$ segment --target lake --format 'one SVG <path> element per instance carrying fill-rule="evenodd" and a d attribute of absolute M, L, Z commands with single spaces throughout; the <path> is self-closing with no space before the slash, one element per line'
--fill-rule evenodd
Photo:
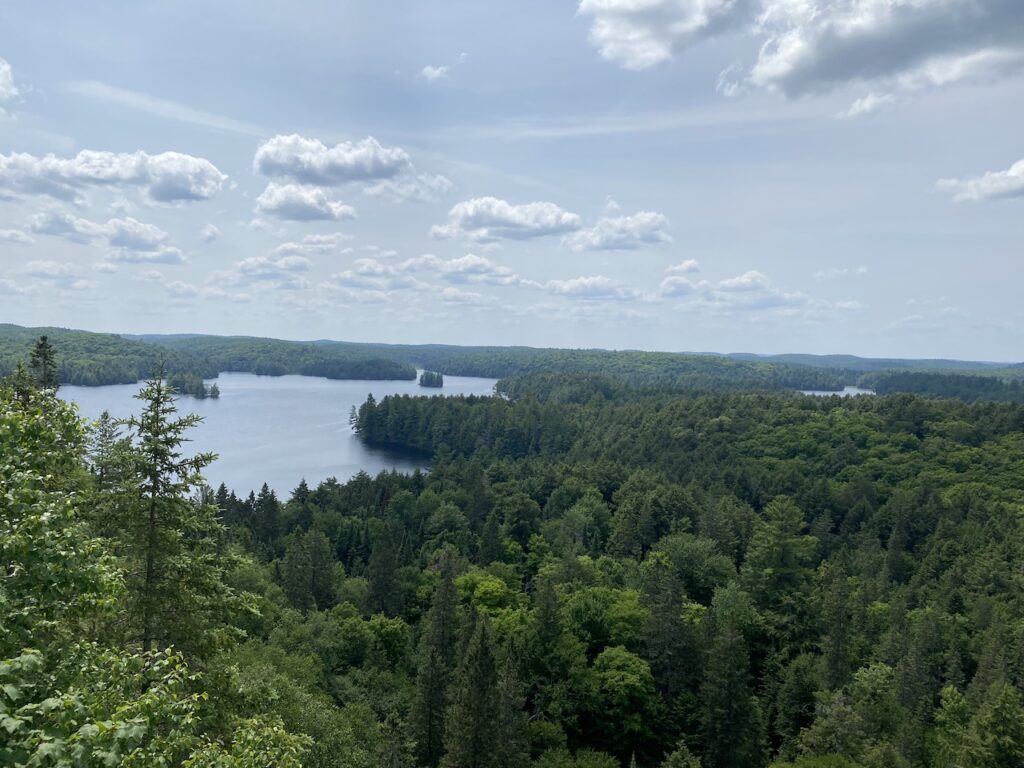
<path fill-rule="evenodd" d="M 839 391 L 809 390 L 804 391 L 800 390 L 801 394 L 822 397 L 836 395 L 844 397 L 863 395 L 876 395 L 874 390 L 860 388 L 855 386 L 845 386 L 843 390 Z"/>
<path fill-rule="evenodd" d="M 347 381 L 292 375 L 273 377 L 239 373 L 222 373 L 216 380 L 221 393 L 220 398 L 203 400 L 182 396 L 178 402 L 180 413 L 197 412 L 205 420 L 191 431 L 188 452 L 214 451 L 220 458 L 204 472 L 207 482 L 215 488 L 222 482 L 241 496 L 265 483 L 286 499 L 303 477 L 312 488 L 330 476 L 344 482 L 362 470 L 372 475 L 388 468 L 408 472 L 428 465 L 422 458 L 366 447 L 349 428 L 350 407 L 360 406 L 370 393 L 378 400 L 391 393 L 419 396 L 491 395 L 495 379 L 445 376 L 443 390 L 423 388 L 415 381 Z M 82 415 L 95 420 L 106 409 L 117 419 L 140 413 L 142 403 L 134 398 L 142 384 L 91 387 L 65 386 L 58 391 L 63 399 L 76 402 Z"/>

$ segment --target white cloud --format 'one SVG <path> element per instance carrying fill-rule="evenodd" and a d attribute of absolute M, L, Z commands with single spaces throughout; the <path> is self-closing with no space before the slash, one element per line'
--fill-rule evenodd
<path fill-rule="evenodd" d="M 769 286 L 768 278 L 762 273 L 755 270 L 751 270 L 741 275 L 735 277 L 722 280 L 718 283 L 719 290 L 732 292 L 743 291 L 752 291 L 763 290 Z"/>
<path fill-rule="evenodd" d="M 254 159 L 254 171 L 269 177 L 288 178 L 303 184 L 334 186 L 351 182 L 370 182 L 391 178 L 411 170 L 412 165 L 408 154 L 401 148 L 386 148 L 371 136 L 357 142 L 343 142 L 329 148 L 319 140 L 292 134 L 276 136 L 259 146 Z"/>
<path fill-rule="evenodd" d="M 169 264 L 179 264 L 186 261 L 184 255 L 178 248 L 171 246 L 161 246 L 150 250 L 136 250 L 120 249 L 112 251 L 108 258 L 114 262 L 137 264 L 148 264 L 152 263 Z"/>
<path fill-rule="evenodd" d="M 430 202 L 435 201 L 454 188 L 453 183 L 443 175 L 419 174 L 417 175 L 408 175 L 393 179 L 385 179 L 366 187 L 364 191 L 367 195 L 388 199 L 397 202 L 415 201 L 420 202 Z"/>
<path fill-rule="evenodd" d="M 169 245 L 169 234 L 154 225 L 142 222 L 130 217 L 111 219 L 104 223 L 98 223 L 66 213 L 49 211 L 32 216 L 30 220 L 30 226 L 33 232 L 63 238 L 74 242 L 85 243 L 101 240 L 106 242 L 112 250 L 109 256 L 109 261 L 132 263 L 180 263 L 186 260 L 179 249 Z"/>
<path fill-rule="evenodd" d="M 864 264 L 856 267 L 838 268 L 833 268 L 825 270 L 820 270 L 814 273 L 815 280 L 826 280 L 852 276 L 861 276 L 868 273 L 868 269 Z"/>
<path fill-rule="evenodd" d="M 629 216 L 601 218 L 594 227 L 580 230 L 565 237 L 563 242 L 574 251 L 621 250 L 634 250 L 647 246 L 673 242 L 671 236 L 665 231 L 668 225 L 668 220 L 663 214 L 649 211 L 642 211 Z"/>
<path fill-rule="evenodd" d="M 447 77 L 451 68 L 450 66 L 441 66 L 425 65 L 420 72 L 421 77 L 428 82 L 432 83 L 436 81 Z"/>
<path fill-rule="evenodd" d="M 943 179 L 936 184 L 941 190 L 951 192 L 955 201 L 983 201 L 1024 196 L 1024 160 L 1020 160 L 1004 171 L 987 172 L 979 177 L 964 179 Z"/>
<path fill-rule="evenodd" d="M 71 158 L 60 158 L 51 154 L 41 157 L 23 153 L 0 155 L 0 188 L 17 193 L 46 195 L 63 200 L 75 200 L 82 188 L 134 186 L 144 188 L 152 201 L 165 202 L 208 199 L 220 191 L 228 178 L 207 160 L 182 153 L 169 152 L 153 155 L 140 151 L 131 154 L 84 150 Z"/>
<path fill-rule="evenodd" d="M 305 185 L 287 184 L 279 184 L 271 182 L 257 199 L 256 204 L 257 212 L 284 220 L 303 221 L 351 219 L 357 217 L 354 207 L 330 199 L 321 187 Z"/>
<path fill-rule="evenodd" d="M 1021 50 L 1021 36 L 1024 31 L 1024 5 L 1017 0 L 900 0 L 833 0 L 827 3 L 809 3 L 802 0 L 764 0 L 762 27 L 769 35 L 751 72 L 751 82 L 792 95 L 826 91 L 844 84 L 880 82 L 912 90 L 931 84 L 939 85 L 989 73 L 997 76 L 1006 63 L 1005 49 Z"/>
<path fill-rule="evenodd" d="M 692 259 L 688 259 L 678 264 L 669 266 L 665 270 L 665 275 L 678 275 L 695 273 L 700 271 L 699 261 Z"/>
<path fill-rule="evenodd" d="M 263 257 L 251 257 L 235 263 L 235 270 L 231 281 L 239 283 L 261 282 L 270 282 L 279 284 L 286 284 L 291 287 L 302 287 L 305 283 L 296 275 L 308 271 L 311 266 L 310 260 L 302 256 L 292 255 L 274 259 Z"/>
<path fill-rule="evenodd" d="M 519 205 L 515 205 L 494 197 L 483 197 L 460 202 L 450 210 L 447 225 L 435 225 L 430 232 L 434 238 L 462 237 L 484 243 L 504 239 L 523 240 L 575 231 L 582 227 L 579 215 L 564 210 L 551 202 L 535 202 Z"/>
<path fill-rule="evenodd" d="M 592 18 L 588 38 L 605 59 L 616 62 L 629 69 L 636 70 L 648 68 L 669 59 L 674 55 L 703 40 L 741 28 L 753 19 L 757 4 L 752 0 L 580 0 L 577 13 Z"/>
<path fill-rule="evenodd" d="M 11 101 L 18 96 L 20 92 L 15 82 L 12 69 L 9 63 L 0 57 L 0 103 Z"/>
<path fill-rule="evenodd" d="M 545 286 L 551 292 L 564 297 L 590 301 L 617 301 L 634 300 L 642 297 L 639 291 L 622 285 L 603 275 L 585 276 L 564 280 L 552 280 L 547 282 Z"/>
<path fill-rule="evenodd" d="M 669 298 L 677 298 L 691 295 L 700 290 L 701 285 L 695 284 L 690 280 L 679 275 L 671 275 L 663 279 L 659 287 L 659 294 L 664 297 Z"/>
<path fill-rule="evenodd" d="M 441 291 L 440 296 L 443 303 L 464 306 L 491 306 L 497 302 L 494 298 L 476 292 L 466 291 L 451 286 L 447 286 Z"/>
<path fill-rule="evenodd" d="M 847 119 L 851 119 L 875 113 L 893 105 L 897 100 L 895 95 L 890 93 L 880 93 L 871 92 L 863 97 L 859 98 L 845 111 L 839 114 L 838 117 Z"/>
<path fill-rule="evenodd" d="M 219 228 L 212 224 L 208 224 L 200 231 L 200 238 L 203 243 L 210 243 L 215 241 L 220 238 L 221 232 Z"/>
<path fill-rule="evenodd" d="M 68 262 L 44 261 L 34 260 L 26 263 L 20 270 L 23 274 L 51 284 L 57 287 L 72 290 L 84 290 L 94 287 L 93 283 L 83 278 L 79 269 L 76 265 Z"/>
<path fill-rule="evenodd" d="M 6 229 L 0 229 L 0 242 L 29 245 L 34 242 L 33 238 L 20 230 Z"/>
<path fill-rule="evenodd" d="M 333 233 L 322 235 L 307 235 L 299 241 L 291 241 L 283 243 L 276 247 L 274 252 L 277 256 L 323 254 L 335 253 L 342 243 L 352 239 L 350 235 L 339 233 Z"/>
<path fill-rule="evenodd" d="M 429 271 L 436 273 L 439 278 L 451 283 L 506 285 L 522 285 L 532 287 L 537 287 L 536 283 L 524 280 L 510 268 L 499 265 L 487 258 L 472 254 L 461 257 L 445 260 L 430 254 L 406 260 L 397 268 L 404 272 Z"/>
<path fill-rule="evenodd" d="M 580 0 L 579 13 L 592 19 L 588 38 L 603 57 L 630 69 L 641 70 L 666 61 L 694 45 L 727 32 L 746 35 L 755 63 L 746 74 L 735 64 L 722 73 L 718 90 L 733 95 L 749 85 L 774 90 L 793 96 L 825 92 L 852 84 L 867 85 L 872 90 L 842 115 L 848 117 L 863 116 L 895 102 L 899 94 L 966 81 L 986 82 L 1024 71 L 1024 3 L 1016 0 Z"/>

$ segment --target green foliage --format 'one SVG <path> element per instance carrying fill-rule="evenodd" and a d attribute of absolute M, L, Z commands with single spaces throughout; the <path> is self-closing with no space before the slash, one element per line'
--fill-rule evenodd
<path fill-rule="evenodd" d="M 435 371 L 423 371 L 419 378 L 419 385 L 423 387 L 432 388 L 443 388 L 443 375 Z"/>

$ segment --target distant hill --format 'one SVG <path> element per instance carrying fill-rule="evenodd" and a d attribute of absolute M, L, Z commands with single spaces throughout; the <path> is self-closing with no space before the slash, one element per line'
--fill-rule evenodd
<path fill-rule="evenodd" d="M 373 379 L 414 380 L 417 367 L 447 375 L 498 378 L 572 373 L 608 379 L 593 391 L 624 385 L 653 391 L 838 390 L 853 383 L 878 389 L 879 394 L 901 392 L 974 400 L 1018 400 L 1024 397 L 1024 389 L 1013 382 L 1024 379 L 1024 364 L 928 359 L 862 358 L 854 355 L 673 353 L 626 350 L 537 348 L 522 346 L 480 346 L 379 344 L 325 340 L 291 341 L 261 337 L 190 334 L 121 336 L 58 328 L 29 328 L 0 324 L 0 376 L 9 372 L 19 360 L 26 360 L 37 337 L 46 333 L 57 348 L 61 383 L 92 385 L 135 382 L 148 377 L 163 358 L 170 373 L 193 377 L 211 378 L 222 372 L 245 372 L 266 375 L 300 374 L 337 379 Z M 558 381 L 550 380 L 549 388 L 559 388 Z"/>
<path fill-rule="evenodd" d="M 50 327 L 29 328 L 0 323 L 0 376 L 10 373 L 18 362 L 27 360 L 36 339 L 46 334 L 57 350 L 59 380 L 64 384 L 91 386 L 137 382 L 150 376 L 163 359 L 170 374 L 211 378 L 222 372 L 235 371 L 269 375 L 302 374 L 337 379 L 416 379 L 416 370 L 412 365 L 374 356 L 363 350 L 319 347 L 308 343 L 263 339 L 190 335 L 160 336 L 124 336 Z"/>
<path fill-rule="evenodd" d="M 941 371 L 986 371 L 1009 367 L 1006 363 L 978 361 L 966 361 L 947 359 L 864 358 L 852 355 L 833 354 L 825 355 L 798 354 L 760 355 L 749 353 L 731 353 L 724 356 L 734 359 L 791 364 L 864 372 L 888 370 Z"/>

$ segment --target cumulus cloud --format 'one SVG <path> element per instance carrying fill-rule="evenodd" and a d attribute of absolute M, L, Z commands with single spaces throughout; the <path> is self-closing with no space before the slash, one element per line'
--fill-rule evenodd
<path fill-rule="evenodd" d="M 141 151 L 133 153 L 115 153 L 102 151 L 84 150 L 71 158 L 60 158 L 52 154 L 41 157 L 24 153 L 0 154 L 0 188 L 16 193 L 45 195 L 63 200 L 75 200 L 85 188 L 130 186 L 143 188 L 151 199 L 158 202 L 192 201 L 209 199 L 221 190 L 228 178 L 208 160 L 176 152 L 167 152 L 151 155 Z"/>
<path fill-rule="evenodd" d="M 589 39 L 605 59 L 616 62 L 629 69 L 638 70 L 647 68 L 668 60 L 674 55 L 703 40 L 744 27 L 753 20 L 758 5 L 753 0 L 580 0 L 577 13 L 591 18 Z"/>
<path fill-rule="evenodd" d="M 752 85 L 793 96 L 830 91 L 851 84 L 868 85 L 872 90 L 853 104 L 843 117 L 863 116 L 895 102 L 901 94 L 967 81 L 989 81 L 1024 70 L 1024 3 L 1015 0 L 796 0 L 580 0 L 579 13 L 591 19 L 589 39 L 603 57 L 632 70 L 644 69 L 666 61 L 694 45 L 727 32 L 747 35 L 755 62 L 749 70 L 733 65 L 724 73 L 718 89 L 728 94 Z"/>
<path fill-rule="evenodd" d="M 680 300 L 676 307 L 680 309 L 726 315 L 747 312 L 768 312 L 785 315 L 797 315 L 807 318 L 826 316 L 838 309 L 852 309 L 858 306 L 851 302 L 831 303 L 814 299 L 800 291 L 789 291 L 776 286 L 767 276 L 755 269 L 742 274 L 715 282 L 705 281 L 694 283 L 679 275 L 672 275 L 663 280 L 659 293 L 663 298 Z"/>
<path fill-rule="evenodd" d="M 1024 159 L 1013 164 L 1008 170 L 988 172 L 978 177 L 963 179 L 942 179 L 937 184 L 939 189 L 951 192 L 955 201 L 985 201 L 1024 196 Z"/>
<path fill-rule="evenodd" d="M 65 212 L 49 211 L 32 216 L 30 220 L 30 227 L 34 233 L 59 237 L 81 243 L 104 241 L 113 249 L 109 255 L 109 261 L 133 263 L 180 263 L 186 260 L 179 249 L 169 245 L 169 234 L 154 225 L 142 222 L 130 217 L 111 219 L 104 223 L 94 222 Z"/>
<path fill-rule="evenodd" d="M 19 95 L 19 90 L 15 82 L 12 69 L 9 63 L 0 57 L 0 103 L 11 101 Z"/>
<path fill-rule="evenodd" d="M 694 273 L 700 271 L 699 261 L 693 259 L 689 259 L 675 265 L 671 265 L 665 269 L 665 275 L 678 275 Z"/>
<path fill-rule="evenodd" d="M 301 184 L 335 186 L 351 182 L 372 182 L 395 177 L 412 169 L 410 156 L 401 148 L 383 146 L 371 136 L 357 142 L 342 142 L 330 148 L 319 140 L 292 134 L 276 136 L 262 144 L 257 150 L 254 160 L 254 171 L 269 177 L 290 179 Z"/>
<path fill-rule="evenodd" d="M 719 290 L 732 292 L 741 291 L 752 291 L 763 290 L 769 286 L 769 280 L 764 274 L 755 270 L 751 270 L 741 275 L 723 280 L 718 283 Z"/>
<path fill-rule="evenodd" d="M 341 244 L 351 239 L 350 235 L 339 233 L 308 235 L 297 241 L 291 241 L 280 244 L 275 249 L 274 253 L 278 256 L 324 254 L 329 254 L 337 252 Z"/>
<path fill-rule="evenodd" d="M 450 66 L 443 66 L 425 65 L 420 72 L 420 77 L 431 83 L 441 79 L 446 78 L 451 68 Z"/>
<path fill-rule="evenodd" d="M 83 278 L 79 269 L 76 265 L 68 262 L 44 261 L 33 260 L 27 263 L 22 267 L 21 272 L 28 276 L 51 284 L 58 287 L 70 290 L 84 290 L 93 287 L 93 283 Z"/>
<path fill-rule="evenodd" d="M 0 229 L 0 242 L 28 245 L 34 242 L 33 238 L 20 230 L 6 229 Z"/>
<path fill-rule="evenodd" d="M 851 82 L 889 82 L 913 89 L 929 83 L 944 84 L 988 71 L 994 73 L 1004 66 L 1006 49 L 1020 50 L 1024 23 L 1024 5 L 1017 0 L 989 0 L 983 4 L 973 0 L 838 0 L 813 4 L 795 0 L 764 0 L 763 27 L 769 35 L 750 74 L 751 82 L 793 95 L 826 91 Z"/>
<path fill-rule="evenodd" d="M 483 197 L 460 202 L 449 211 L 447 224 L 434 226 L 431 231 L 433 237 L 441 239 L 461 237 L 481 243 L 494 242 L 502 239 L 523 240 L 552 235 L 566 234 L 580 229 L 581 221 L 577 214 L 568 212 L 551 202 L 534 202 L 518 205 L 493 197 Z"/>
<path fill-rule="evenodd" d="M 537 284 L 523 279 L 511 269 L 497 264 L 490 259 L 473 254 L 468 254 L 462 257 L 445 260 L 431 254 L 406 260 L 397 268 L 404 272 L 431 271 L 447 282 L 459 283 L 503 285 L 526 285 L 536 288 Z"/>
<path fill-rule="evenodd" d="M 235 275 L 238 282 L 249 282 L 266 281 L 278 283 L 286 283 L 293 286 L 302 285 L 296 275 L 310 270 L 311 262 L 306 257 L 292 255 L 275 259 L 264 257 L 250 257 L 235 264 Z"/>
<path fill-rule="evenodd" d="M 547 282 L 545 286 L 550 292 L 561 296 L 588 301 L 621 301 L 634 300 L 639 298 L 643 295 L 635 289 L 620 284 L 603 275 L 585 276 L 564 280 L 552 280 Z"/>
<path fill-rule="evenodd" d="M 688 296 L 694 294 L 702 288 L 704 284 L 695 284 L 687 278 L 680 275 L 670 275 L 663 279 L 659 287 L 659 295 L 666 298 L 676 298 Z"/>
<path fill-rule="evenodd" d="M 369 196 L 382 198 L 397 202 L 413 201 L 418 202 L 430 202 L 435 201 L 454 188 L 453 182 L 441 175 L 423 174 L 415 174 L 393 179 L 384 179 L 366 187 L 364 191 Z"/>
<path fill-rule="evenodd" d="M 332 220 L 352 219 L 356 217 L 356 212 L 353 207 L 331 199 L 321 187 L 307 185 L 287 184 L 279 184 L 271 182 L 256 200 L 256 212 L 284 220 L 301 221 Z"/>
<path fill-rule="evenodd" d="M 565 237 L 564 243 L 574 251 L 625 250 L 634 250 L 647 246 L 673 242 L 671 236 L 665 231 L 668 225 L 668 220 L 663 214 L 649 211 L 641 211 L 633 215 L 617 217 L 607 217 L 600 219 L 594 227 L 583 229 Z"/>
<path fill-rule="evenodd" d="M 387 300 L 393 292 L 410 290 L 423 291 L 436 289 L 408 274 L 409 270 L 385 264 L 375 259 L 357 259 L 352 268 L 332 274 L 326 282 L 322 283 L 321 287 L 337 293 L 345 298 L 361 303 L 379 303 Z"/>
<path fill-rule="evenodd" d="M 213 242 L 220 238 L 221 232 L 219 228 L 212 224 L 208 224 L 200 231 L 200 238 L 202 242 L 207 243 Z"/>

